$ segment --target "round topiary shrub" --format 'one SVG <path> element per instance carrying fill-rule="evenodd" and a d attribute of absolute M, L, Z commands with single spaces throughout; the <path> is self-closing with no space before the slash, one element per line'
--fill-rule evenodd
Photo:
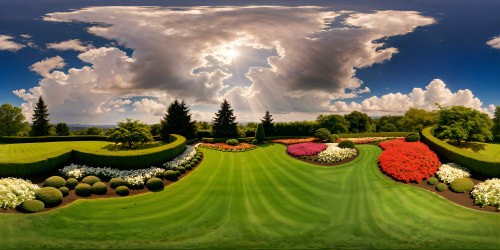
<path fill-rule="evenodd" d="M 178 167 L 177 171 L 180 171 L 181 174 L 184 174 L 186 171 L 187 170 L 183 167 Z"/>
<path fill-rule="evenodd" d="M 99 177 L 95 176 L 87 176 L 82 179 L 82 183 L 86 183 L 87 184 L 92 185 L 97 182 L 101 182 L 101 179 Z"/>
<path fill-rule="evenodd" d="M 85 183 L 80 183 L 75 187 L 75 191 L 76 195 L 84 197 L 87 197 L 91 195 L 92 193 L 91 186 L 89 184 Z"/>
<path fill-rule="evenodd" d="M 258 144 L 258 140 L 256 139 L 252 139 L 251 144 L 256 145 Z"/>
<path fill-rule="evenodd" d="M 78 180 L 75 178 L 70 178 L 66 180 L 66 187 L 67 187 L 71 190 L 73 190 L 78 184 Z"/>
<path fill-rule="evenodd" d="M 438 184 L 439 181 L 438 180 L 436 177 L 432 177 L 428 179 L 427 182 L 430 186 L 431 185 L 436 186 L 434 185 Z"/>
<path fill-rule="evenodd" d="M 126 184 L 126 183 L 124 179 L 120 177 L 118 177 L 110 179 L 109 183 L 111 188 L 114 189 L 115 189 L 120 186 L 125 186 Z"/>
<path fill-rule="evenodd" d="M 154 177 L 147 180 L 146 185 L 148 189 L 153 191 L 160 190 L 164 188 L 163 181 L 162 179 L 155 177 Z"/>
<path fill-rule="evenodd" d="M 343 140 L 345 141 L 341 141 L 338 145 L 338 147 L 343 148 L 355 148 L 355 143 L 353 141 L 347 140 Z"/>
<path fill-rule="evenodd" d="M 129 195 L 129 188 L 126 186 L 118 186 L 115 190 L 116 194 L 120 196 L 125 196 Z"/>
<path fill-rule="evenodd" d="M 45 205 L 42 201 L 38 200 L 25 200 L 20 206 L 21 210 L 25 212 L 32 213 L 38 212 L 42 211 L 45 207 Z"/>
<path fill-rule="evenodd" d="M 69 193 L 69 188 L 67 187 L 60 187 L 59 190 L 62 194 L 63 196 L 64 197 L 68 195 Z"/>
<path fill-rule="evenodd" d="M 453 181 L 450 186 L 451 190 L 455 191 L 453 192 L 462 193 L 469 192 L 473 189 L 474 185 L 474 183 L 470 178 L 462 177 L 464 178 L 459 178 Z"/>
<path fill-rule="evenodd" d="M 59 205 L 62 201 L 63 197 L 63 194 L 57 188 L 51 187 L 43 187 L 35 192 L 35 195 L 36 199 L 42 201 L 45 205 L 47 207 L 51 207 Z"/>
<path fill-rule="evenodd" d="M 413 133 L 406 136 L 406 141 L 409 142 L 418 142 L 420 139 L 420 135 L 416 133 Z"/>
<path fill-rule="evenodd" d="M 323 141 L 327 141 L 331 135 L 330 131 L 328 129 L 324 128 L 320 128 L 315 131 L 314 137 L 318 138 Z"/>
<path fill-rule="evenodd" d="M 163 174 L 164 178 L 170 181 L 176 181 L 178 179 L 176 171 L 172 170 L 166 170 Z"/>
<path fill-rule="evenodd" d="M 57 188 L 64 187 L 66 184 L 66 180 L 63 178 L 59 176 L 51 176 L 44 181 L 43 186 L 46 187 L 52 187 Z"/>
<path fill-rule="evenodd" d="M 333 143 L 338 142 L 336 141 L 340 138 L 337 134 L 333 134 L 328 138 L 328 142 Z"/>
<path fill-rule="evenodd" d="M 235 146 L 239 144 L 239 141 L 236 139 L 230 139 L 226 141 L 226 144 L 233 146 Z"/>
<path fill-rule="evenodd" d="M 177 169 L 176 171 L 175 169 L 175 173 L 177 174 L 177 178 L 178 177 L 182 175 L 181 171 Z"/>
<path fill-rule="evenodd" d="M 445 191 L 447 189 L 447 185 L 443 183 L 439 183 L 436 187 L 436 190 L 440 192 Z"/>
<path fill-rule="evenodd" d="M 101 182 L 97 182 L 93 184 L 91 188 L 93 194 L 102 195 L 106 194 L 107 192 L 107 188 L 105 184 L 106 183 Z"/>
<path fill-rule="evenodd" d="M 195 165 L 196 164 L 200 161 L 197 159 L 193 159 L 191 162 L 191 164 Z"/>
<path fill-rule="evenodd" d="M 191 167 L 193 166 L 189 164 L 184 167 L 186 171 L 187 170 L 192 170 L 193 167 Z"/>

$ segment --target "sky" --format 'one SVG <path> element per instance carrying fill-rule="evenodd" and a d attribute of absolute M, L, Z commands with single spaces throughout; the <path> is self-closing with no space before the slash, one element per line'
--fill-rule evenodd
<path fill-rule="evenodd" d="M 0 104 L 9 103 L 21 107 L 29 121 L 35 103 L 40 95 L 47 103 L 52 123 L 107 125 L 128 118 L 139 119 L 149 124 L 158 123 L 171 102 L 176 99 L 185 100 L 195 120 L 211 121 L 222 100 L 227 99 L 233 107 L 239 122 L 258 121 L 268 109 L 277 121 L 313 120 L 320 114 L 345 114 L 357 110 L 376 118 L 385 115 L 402 115 L 410 106 L 434 111 L 438 106 L 464 105 L 490 114 L 500 103 L 500 21 L 500 1 L 465 1 L 459 0 L 423 1 L 268 1 L 143 1 L 1 0 L 0 5 Z"/>

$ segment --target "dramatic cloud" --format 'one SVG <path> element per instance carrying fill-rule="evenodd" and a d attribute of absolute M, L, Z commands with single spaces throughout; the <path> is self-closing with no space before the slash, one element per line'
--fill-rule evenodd
<path fill-rule="evenodd" d="M 424 89 L 420 88 L 414 88 L 411 93 L 406 94 L 398 93 L 390 93 L 379 97 L 373 96 L 360 102 L 355 102 L 347 103 L 343 101 L 336 101 L 331 107 L 331 111 L 337 113 L 348 113 L 356 110 L 368 113 L 368 114 L 377 116 L 386 115 L 393 115 L 402 114 L 410 108 L 415 107 L 427 110 L 434 110 L 438 109 L 437 104 L 444 106 L 462 105 L 468 107 L 492 114 L 491 110 L 493 105 L 490 105 L 488 109 L 483 109 L 483 103 L 468 89 L 452 92 L 441 79 L 434 79 Z"/>
<path fill-rule="evenodd" d="M 52 49 L 63 51 L 68 50 L 73 50 L 82 52 L 92 48 L 92 46 L 83 44 L 82 43 L 79 39 L 71 39 L 73 40 L 69 40 L 57 43 L 49 43 L 47 44 L 47 48 Z"/>
<path fill-rule="evenodd" d="M 488 41 L 487 44 L 493 48 L 498 49 L 500 49 L 500 36 L 496 36 L 498 37 L 495 37 Z"/>
<path fill-rule="evenodd" d="M 37 62 L 30 66 L 30 70 L 35 72 L 42 76 L 46 77 L 50 77 L 52 75 L 48 74 L 53 70 L 56 69 L 60 69 L 67 65 L 66 64 L 63 58 L 59 56 L 54 56 L 56 57 L 46 58 L 44 60 Z"/>
<path fill-rule="evenodd" d="M 130 55 L 117 48 L 100 48 L 85 50 L 76 46 L 71 47 L 82 52 L 78 57 L 90 65 L 79 69 L 71 68 L 67 72 L 53 71 L 34 88 L 15 92 L 22 98 L 29 101 L 27 94 L 41 94 L 50 95 L 50 89 L 56 86 L 64 88 L 63 94 L 46 102 L 66 113 L 72 105 L 85 107 L 78 109 L 81 117 L 111 112 L 110 104 L 115 100 L 134 99 L 133 103 L 120 108 L 133 112 L 154 115 L 159 119 L 160 110 L 174 98 L 184 99 L 199 109 L 193 108 L 197 116 L 206 120 L 212 116 L 221 98 L 228 98 L 242 117 L 252 120 L 267 110 L 277 114 L 303 114 L 307 112 L 325 112 L 331 110 L 330 103 L 334 100 L 356 97 L 370 91 L 356 75 L 357 69 L 371 66 L 391 59 L 399 50 L 382 42 L 388 37 L 407 34 L 422 26 L 433 24 L 435 20 L 412 11 L 379 11 L 371 13 L 362 13 L 341 11 L 334 12 L 322 7 L 202 7 L 182 8 L 136 7 L 92 7 L 69 12 L 50 13 L 43 19 L 58 22 L 82 22 L 94 24 L 87 29 L 92 34 L 115 41 L 120 45 L 133 50 Z M 237 75 L 243 76 L 244 81 L 234 80 Z M 61 46 L 60 42 L 47 47 Z M 206 107 L 215 108 L 210 113 Z M 73 44 L 84 46 L 78 41 Z M 245 64 L 250 61 L 259 63 Z"/>
<path fill-rule="evenodd" d="M 14 37 L 6 35 L 0 35 L 0 52 L 1 50 L 14 51 L 12 52 L 17 51 L 25 47 L 25 45 L 19 44 L 11 40 L 15 38 Z"/>
<path fill-rule="evenodd" d="M 31 39 L 33 37 L 31 35 L 27 34 L 21 34 L 20 36 L 23 38 L 27 39 Z"/>

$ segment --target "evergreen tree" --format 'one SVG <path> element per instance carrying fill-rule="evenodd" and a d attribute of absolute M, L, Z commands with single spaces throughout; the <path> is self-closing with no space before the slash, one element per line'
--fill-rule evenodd
<path fill-rule="evenodd" d="M 266 111 L 265 115 L 261 120 L 264 130 L 266 136 L 272 136 L 275 134 L 275 130 L 274 125 L 272 122 L 273 120 L 272 115 L 270 115 L 269 111 Z"/>
<path fill-rule="evenodd" d="M 500 141 L 500 106 L 496 106 L 495 112 L 494 115 L 493 123 L 494 123 L 492 131 L 493 133 L 494 138 L 495 136 L 495 141 Z"/>
<path fill-rule="evenodd" d="M 255 133 L 255 139 L 259 142 L 257 143 L 262 143 L 264 141 L 266 134 L 265 136 L 265 131 L 262 123 L 260 123 L 259 125 L 258 123 L 257 129 Z"/>
<path fill-rule="evenodd" d="M 169 134 L 178 134 L 183 136 L 189 139 L 195 138 L 195 122 L 191 120 L 190 110 L 188 109 L 186 104 L 184 101 L 180 102 L 176 100 L 172 103 L 171 103 L 167 109 L 167 112 L 161 122 L 160 137 L 161 135 L 162 140 L 167 141 L 169 140 Z"/>
<path fill-rule="evenodd" d="M 49 131 L 50 127 L 48 116 L 49 115 L 47 107 L 41 96 L 40 96 L 38 101 L 36 105 L 35 106 L 34 113 L 32 119 L 32 123 L 33 121 L 31 132 L 31 136 L 45 136 L 49 135 Z"/>
<path fill-rule="evenodd" d="M 222 102 L 220 110 L 216 113 L 213 122 L 213 131 L 214 137 L 219 138 L 234 138 L 238 136 L 237 123 L 235 122 L 236 118 L 233 113 L 233 110 L 225 98 L 223 102 Z"/>
<path fill-rule="evenodd" d="M 56 134 L 59 136 L 69 136 L 70 134 L 70 130 L 66 123 L 58 123 L 55 128 L 56 130 Z"/>

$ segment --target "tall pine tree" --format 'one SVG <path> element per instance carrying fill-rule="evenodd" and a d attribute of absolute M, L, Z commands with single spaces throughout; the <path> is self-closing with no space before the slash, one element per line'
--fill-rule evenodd
<path fill-rule="evenodd" d="M 195 122 L 191 120 L 190 110 L 188 109 L 186 104 L 184 101 L 180 102 L 176 100 L 172 103 L 171 103 L 167 109 L 167 112 L 161 122 L 160 137 L 165 141 L 169 141 L 169 134 L 178 134 L 183 136 L 187 138 L 187 139 L 191 139 L 195 137 Z"/>
<path fill-rule="evenodd" d="M 264 130 L 266 136 L 272 136 L 275 134 L 275 130 L 274 125 L 272 122 L 273 120 L 272 115 L 270 115 L 269 111 L 266 111 L 265 115 L 261 120 Z"/>
<path fill-rule="evenodd" d="M 35 106 L 34 113 L 32 119 L 32 123 L 33 121 L 31 132 L 31 136 L 45 136 L 49 135 L 49 131 L 50 127 L 48 116 L 49 115 L 48 111 L 47 106 L 43 100 L 44 99 L 40 96 L 38 101 L 36 105 Z"/>
<path fill-rule="evenodd" d="M 496 142 L 500 142 L 500 106 L 496 106 L 493 122 L 494 124 L 492 131 Z"/>
<path fill-rule="evenodd" d="M 225 98 L 223 102 L 222 102 L 220 110 L 216 113 L 213 122 L 213 133 L 214 137 L 219 138 L 234 138 L 238 136 L 236 118 L 233 113 L 233 110 Z"/>

